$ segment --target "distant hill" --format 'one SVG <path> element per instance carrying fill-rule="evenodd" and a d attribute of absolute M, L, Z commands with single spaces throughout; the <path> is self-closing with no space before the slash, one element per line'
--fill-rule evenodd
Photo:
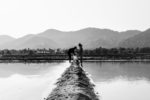
<path fill-rule="evenodd" d="M 150 29 L 149 29 L 145 31 L 140 33 L 141 34 L 138 34 L 123 41 L 119 43 L 120 48 L 121 47 L 123 47 L 130 48 L 128 47 L 133 48 L 140 47 L 138 48 L 145 47 L 150 47 Z"/>
<path fill-rule="evenodd" d="M 4 45 L 0 45 L 0 48 L 5 49 L 20 49 L 29 48 L 33 49 L 42 48 L 48 48 L 46 49 L 51 48 L 57 48 L 58 47 L 57 43 L 54 42 L 48 38 L 44 37 L 40 37 L 36 35 L 27 35 L 21 38 L 16 39 L 10 42 L 5 43 Z"/>
<path fill-rule="evenodd" d="M 71 47 L 78 44 L 80 41 L 83 45 L 84 44 L 85 49 L 86 48 L 91 48 L 89 49 L 100 47 L 100 46 L 103 47 L 109 48 L 118 46 L 119 42 L 135 35 L 140 33 L 140 31 L 132 30 L 134 31 L 119 32 L 107 29 L 90 28 L 84 28 L 86 29 L 78 30 L 79 31 L 64 32 L 52 29 L 46 31 L 39 34 L 37 35 L 44 37 L 51 38 L 49 39 L 53 40 L 59 44 L 60 44 L 60 48 L 66 48 Z"/>
<path fill-rule="evenodd" d="M 10 36 L 4 35 L 0 35 L 0 45 L 14 40 L 16 39 Z"/>
<path fill-rule="evenodd" d="M 5 43 L 0 45 L 0 49 L 5 49 L 3 48 L 12 49 L 17 49 L 30 48 L 34 49 L 41 48 L 67 48 L 72 47 L 76 45 L 78 45 L 78 43 L 82 43 L 84 46 L 84 48 L 95 49 L 93 48 L 102 47 L 108 48 L 117 47 L 120 42 L 126 40 L 126 39 L 134 36 L 140 33 L 140 31 L 134 30 L 127 31 L 123 32 L 119 32 L 107 29 L 91 28 L 85 28 L 85 29 L 74 31 L 65 32 L 53 29 L 49 29 L 45 31 L 35 35 L 32 34 L 24 36 L 20 38 L 14 40 L 10 42 Z"/>

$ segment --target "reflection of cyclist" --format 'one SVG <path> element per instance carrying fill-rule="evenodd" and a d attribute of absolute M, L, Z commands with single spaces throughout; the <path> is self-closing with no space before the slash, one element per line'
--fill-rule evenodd
<path fill-rule="evenodd" d="M 71 63 L 71 57 L 74 55 L 76 55 L 77 47 L 73 47 L 75 48 L 70 48 L 68 51 L 69 62 Z"/>

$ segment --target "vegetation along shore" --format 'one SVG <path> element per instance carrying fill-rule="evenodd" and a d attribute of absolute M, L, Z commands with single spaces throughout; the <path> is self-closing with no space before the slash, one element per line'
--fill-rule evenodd
<path fill-rule="evenodd" d="M 93 61 L 91 60 L 97 61 L 95 60 L 102 61 L 150 61 L 150 49 L 149 47 L 143 48 L 109 48 L 111 49 L 105 48 L 100 47 L 95 49 L 89 50 L 88 49 L 84 50 L 83 55 L 83 60 L 88 61 Z M 13 50 L 5 49 L 4 50 L 0 50 L 0 62 L 9 61 L 43 61 L 61 60 L 66 60 L 68 59 L 67 52 L 68 49 L 25 49 L 17 50 L 11 49 Z"/>

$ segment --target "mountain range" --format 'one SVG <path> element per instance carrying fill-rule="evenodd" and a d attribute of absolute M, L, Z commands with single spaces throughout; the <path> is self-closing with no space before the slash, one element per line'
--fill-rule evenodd
<path fill-rule="evenodd" d="M 54 49 L 59 48 L 69 48 L 79 44 L 77 43 L 82 43 L 84 47 L 84 48 L 91 49 L 97 48 L 100 47 L 108 48 L 119 47 L 132 47 L 132 42 L 137 39 L 139 40 L 141 39 L 138 39 L 142 37 L 145 39 L 147 39 L 147 46 L 148 46 L 148 42 L 150 43 L 150 41 L 148 41 L 148 38 L 146 35 L 150 35 L 148 34 L 150 30 L 145 31 L 143 32 L 136 30 L 130 30 L 122 32 L 115 31 L 108 29 L 90 28 L 86 28 L 84 29 L 83 29 L 75 31 L 70 31 L 64 32 L 66 31 L 61 31 L 54 29 L 49 29 L 43 32 L 36 34 L 29 34 L 20 38 L 16 38 L 16 39 L 9 36 L 0 36 L 0 41 L 1 41 L 0 45 L 0 49 L 20 49 L 29 48 L 33 49 L 42 48 L 46 48 L 46 49 L 50 48 Z M 143 45 L 142 42 L 141 45 Z M 131 40 L 131 44 L 130 42 Z M 134 44 L 133 46 L 135 46 Z M 145 43 L 146 41 L 144 42 Z M 127 42 L 129 43 L 126 43 Z"/>
<path fill-rule="evenodd" d="M 141 48 L 146 47 L 150 47 L 150 29 L 149 29 L 145 31 L 140 33 L 140 34 L 134 36 L 126 39 L 126 40 L 120 42 L 119 45 L 120 47 L 131 48 L 138 48 L 136 47 Z"/>

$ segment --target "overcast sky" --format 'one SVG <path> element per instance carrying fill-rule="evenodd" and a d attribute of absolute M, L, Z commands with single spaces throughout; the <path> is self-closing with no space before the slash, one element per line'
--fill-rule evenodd
<path fill-rule="evenodd" d="M 148 28 L 150 28 L 150 0 L 0 0 L 0 35 L 10 35 L 15 37 L 19 37 L 24 35 L 33 33 L 33 34 L 41 32 L 46 30 L 52 28 L 64 31 L 78 30 L 79 29 L 88 27 L 107 28 L 119 31 L 124 31 L 130 29 L 135 29 L 144 30 Z"/>

